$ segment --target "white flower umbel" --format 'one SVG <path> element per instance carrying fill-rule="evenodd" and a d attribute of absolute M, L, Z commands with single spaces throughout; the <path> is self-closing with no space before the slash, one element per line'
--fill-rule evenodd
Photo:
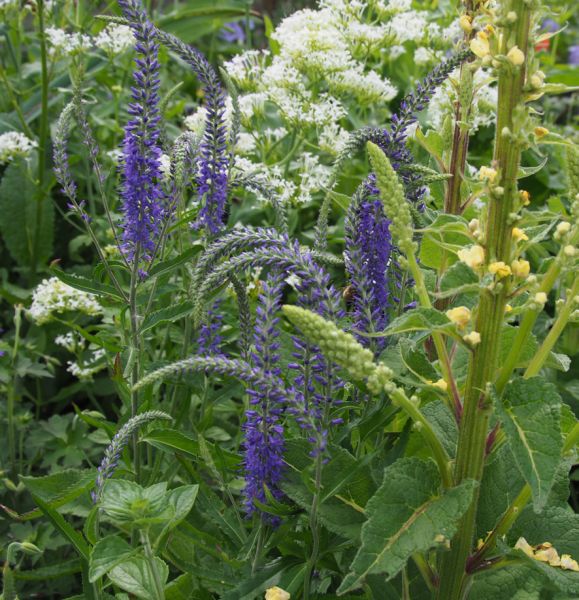
<path fill-rule="evenodd" d="M 0 135 L 0 165 L 8 163 L 18 156 L 24 157 L 28 156 L 33 149 L 37 147 L 36 141 L 30 139 L 25 135 L 16 131 L 10 131 Z"/>
<path fill-rule="evenodd" d="M 33 293 L 33 301 L 27 312 L 30 318 L 39 325 L 49 322 L 55 313 L 61 314 L 69 311 L 76 312 L 91 316 L 102 314 L 102 307 L 94 295 L 74 288 L 62 282 L 56 277 L 44 280 L 36 288 Z"/>
<path fill-rule="evenodd" d="M 104 28 L 95 38 L 94 42 L 96 47 L 104 51 L 110 55 L 117 55 L 126 51 L 134 46 L 135 40 L 131 28 L 126 25 L 111 23 Z"/>
<path fill-rule="evenodd" d="M 74 54 L 84 50 L 90 49 L 93 45 L 93 41 L 90 36 L 79 33 L 67 33 L 65 30 L 54 27 L 46 27 L 45 32 L 48 42 L 51 47 L 51 54 L 57 54 L 59 53 L 67 55 Z"/>

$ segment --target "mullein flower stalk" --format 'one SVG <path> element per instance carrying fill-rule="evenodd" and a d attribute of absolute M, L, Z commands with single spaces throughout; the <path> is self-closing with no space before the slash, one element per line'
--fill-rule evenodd
<path fill-rule="evenodd" d="M 512 214 L 519 206 L 519 195 L 517 189 L 517 177 L 523 144 L 522 137 L 526 113 L 523 89 L 532 46 L 529 42 L 531 18 L 531 5 L 523 0 L 506 0 L 501 9 L 505 13 L 512 11 L 517 16 L 516 21 L 503 23 L 500 53 L 506 55 L 515 45 L 523 54 L 522 64 L 514 65 L 506 61 L 498 67 L 498 104 L 494 159 L 499 175 L 498 185 L 504 190 L 500 197 L 490 196 L 487 220 L 485 252 L 488 261 L 502 261 L 510 265 L 512 250 Z M 511 282 L 507 276 L 495 290 L 486 289 L 481 292 L 475 326 L 481 337 L 481 342 L 473 350 L 470 358 L 464 396 L 464 410 L 460 425 L 454 477 L 457 484 L 467 479 L 482 480 L 485 449 L 492 404 L 486 392 L 489 384 L 493 383 L 499 364 L 498 350 L 501 330 Z M 452 541 L 450 551 L 443 556 L 440 574 L 439 600 L 460 600 L 468 584 L 466 570 L 468 556 L 472 550 L 478 499 L 476 489 L 471 506 L 461 520 L 458 532 Z"/>
<path fill-rule="evenodd" d="M 244 492 L 246 513 L 252 515 L 257 509 L 254 500 L 267 504 L 266 487 L 275 498 L 279 499 L 283 496 L 279 486 L 283 475 L 284 465 L 283 457 L 284 441 L 284 430 L 280 419 L 284 406 L 279 401 L 279 395 L 256 388 L 249 388 L 250 405 L 246 413 L 246 421 L 244 427 L 244 467 L 245 487 Z M 280 346 L 278 326 L 279 320 L 277 313 L 281 305 L 283 281 L 279 274 L 270 274 L 267 281 L 263 282 L 257 309 L 254 338 L 254 349 L 250 357 L 253 366 L 269 376 L 280 378 L 281 370 L 278 365 L 280 358 L 279 350 Z M 265 513 L 260 513 L 263 520 L 275 525 L 276 519 Z"/>
<path fill-rule="evenodd" d="M 139 428 L 148 423 L 155 420 L 166 420 L 171 421 L 172 419 L 169 415 L 161 411 L 154 410 L 143 413 L 131 418 L 118 431 L 112 439 L 97 470 L 97 476 L 95 482 L 95 486 L 91 493 L 93 503 L 97 504 L 100 500 L 105 482 L 112 477 L 120 459 L 124 449 L 133 435 L 137 432 Z"/>
<path fill-rule="evenodd" d="M 225 93 L 223 87 L 215 70 L 199 50 L 184 43 L 170 34 L 156 29 L 159 41 L 173 51 L 192 68 L 203 86 L 207 115 L 197 168 L 198 194 L 202 204 L 195 227 L 204 227 L 208 235 L 215 236 L 223 229 L 226 212 L 227 197 L 229 186 L 229 171 L 231 159 L 227 141 L 227 128 L 225 120 Z"/>

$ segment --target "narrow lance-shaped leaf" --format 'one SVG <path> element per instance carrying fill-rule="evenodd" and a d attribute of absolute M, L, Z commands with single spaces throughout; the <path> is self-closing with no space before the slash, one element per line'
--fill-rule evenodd
<path fill-rule="evenodd" d="M 442 494 L 440 492 L 440 480 L 435 464 L 415 458 L 403 458 L 386 469 L 382 485 L 366 506 L 367 521 L 362 528 L 362 545 L 351 566 L 351 571 L 341 584 L 338 593 L 342 594 L 360 587 L 368 575 L 382 574 L 389 580 L 402 569 L 412 554 L 433 548 L 451 538 L 457 530 L 458 521 L 470 505 L 476 482 L 468 480 Z"/>
<path fill-rule="evenodd" d="M 521 473 L 531 488 L 535 510 L 540 511 L 544 507 L 551 489 L 561 457 L 563 445 L 561 429 L 561 400 L 554 385 L 539 377 L 528 379 L 517 378 L 507 386 L 501 402 L 497 402 L 498 414 L 505 431 L 515 461 Z"/>

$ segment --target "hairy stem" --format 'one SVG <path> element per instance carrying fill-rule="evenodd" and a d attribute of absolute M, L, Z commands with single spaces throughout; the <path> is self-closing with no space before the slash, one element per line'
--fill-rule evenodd
<path fill-rule="evenodd" d="M 467 479 L 482 480 L 488 424 L 492 409 L 487 392 L 488 385 L 495 379 L 498 366 L 498 349 L 509 285 L 508 278 L 492 287 L 484 290 L 480 298 L 475 327 L 481 337 L 481 342 L 473 351 L 469 365 L 464 397 L 464 409 L 460 425 L 454 481 L 458 484 Z M 524 111 L 522 92 L 526 69 L 526 63 L 517 67 L 505 61 L 499 68 L 498 86 L 499 92 L 494 158 L 500 177 L 499 184 L 504 192 L 489 199 L 486 233 L 486 255 L 488 260 L 511 263 L 512 225 L 510 216 L 514 208 L 517 195 L 517 173 L 520 161 L 521 146 L 516 137 L 523 121 Z M 451 551 L 443 556 L 440 571 L 441 578 L 438 596 L 439 600 L 460 600 L 465 597 L 467 587 L 466 566 L 472 547 L 479 494 L 476 490 L 471 505 L 461 520 L 458 531 L 451 544 Z M 530 16 L 529 5 L 522 0 L 509 0 L 503 10 L 513 10 L 517 16 L 515 24 L 504 29 L 500 53 L 504 55 L 515 45 L 527 56 Z"/>

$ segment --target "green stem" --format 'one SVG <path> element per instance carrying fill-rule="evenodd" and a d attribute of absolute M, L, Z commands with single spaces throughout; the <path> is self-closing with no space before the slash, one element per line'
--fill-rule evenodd
<path fill-rule="evenodd" d="M 39 28 L 40 55 L 41 71 L 41 107 L 38 154 L 38 194 L 36 206 L 36 217 L 34 227 L 34 234 L 32 254 L 31 271 L 33 277 L 36 272 L 38 259 L 40 239 L 40 232 L 42 228 L 43 204 L 46 200 L 45 179 L 46 162 L 48 135 L 48 102 L 49 84 L 44 16 L 44 0 L 39 0 L 37 4 L 37 9 Z"/>
<path fill-rule="evenodd" d="M 508 277 L 497 284 L 493 289 L 487 288 L 481 293 L 475 327 L 481 336 L 481 342 L 474 350 L 470 360 L 464 396 L 464 410 L 460 424 L 455 471 L 456 484 L 468 479 L 480 482 L 482 478 L 489 419 L 493 408 L 487 393 L 487 387 L 496 377 L 498 365 L 498 349 L 510 284 Z M 506 62 L 499 67 L 497 115 L 494 161 L 498 168 L 502 194 L 490 196 L 486 228 L 486 260 L 511 262 L 512 232 L 511 214 L 516 204 L 517 194 L 517 174 L 520 162 L 521 146 L 517 138 L 524 115 L 520 114 L 515 120 L 515 112 L 524 110 L 522 92 L 526 69 L 524 64 L 518 68 Z M 451 550 L 442 557 L 440 574 L 439 600 L 462 600 L 467 590 L 466 564 L 472 549 L 478 501 L 478 488 L 470 506 L 460 522 L 457 534 L 451 543 Z M 523 0 L 509 0 L 502 10 L 513 10 L 517 16 L 515 24 L 503 30 L 501 54 L 505 55 L 515 43 L 527 58 L 530 21 L 529 5 Z"/>
<path fill-rule="evenodd" d="M 425 438 L 431 449 L 435 460 L 438 466 L 444 487 L 448 488 L 452 487 L 453 482 L 449 467 L 450 460 L 445 450 L 429 422 L 420 411 L 416 405 L 408 398 L 402 389 L 396 388 L 393 392 L 389 394 L 393 403 L 401 408 L 411 419 L 414 423 L 418 424 L 418 429 Z"/>
<path fill-rule="evenodd" d="M 311 578 L 317 562 L 319 553 L 320 541 L 318 517 L 321 493 L 321 483 L 323 460 L 322 452 L 319 452 L 316 458 L 315 469 L 315 491 L 310 512 L 310 517 L 309 522 L 312 535 L 312 549 L 310 557 L 307 563 L 304 579 L 303 600 L 309 600 L 310 596 Z"/>
<path fill-rule="evenodd" d="M 509 352 L 500 371 L 496 384 L 497 392 L 500 394 L 509 380 L 515 368 L 521 354 L 527 343 L 536 321 L 541 311 L 526 311 L 521 322 L 514 339 Z M 549 294 L 553 288 L 562 270 L 563 251 L 562 248 L 559 254 L 550 266 L 542 281 L 538 291 Z"/>
<path fill-rule="evenodd" d="M 137 244 L 137 246 L 133 260 L 133 266 L 131 274 L 131 278 L 129 298 L 130 324 L 130 355 L 129 353 L 130 369 L 131 401 L 131 419 L 137 415 L 139 406 L 139 392 L 135 389 L 135 385 L 139 379 L 139 323 L 137 311 L 137 293 L 139 273 L 139 262 L 140 248 Z M 138 433 L 134 432 L 132 442 L 133 456 L 136 481 L 140 482 L 140 456 L 138 444 Z"/>
<path fill-rule="evenodd" d="M 143 544 L 145 552 L 145 555 L 150 566 L 155 586 L 156 596 L 158 600 L 165 600 L 164 586 L 157 568 L 157 565 L 155 561 L 155 557 L 153 553 L 149 536 L 147 530 L 141 530 L 141 540 Z"/>
<path fill-rule="evenodd" d="M 438 357 L 444 380 L 446 382 L 451 406 L 458 420 L 462 412 L 462 407 L 457 386 L 452 373 L 451 363 L 443 335 L 439 332 L 432 332 L 432 337 Z M 425 308 L 432 308 L 432 304 L 425 284 L 422 272 L 418 265 L 414 252 L 407 248 L 406 253 L 409 269 L 415 282 L 415 289 L 421 305 Z"/>
<path fill-rule="evenodd" d="M 528 366 L 523 377 L 528 378 L 535 376 L 539 372 L 549 355 L 556 342 L 567 324 L 572 313 L 576 306 L 576 296 L 579 291 L 579 276 L 574 279 L 573 285 L 568 295 L 567 299 L 556 320 L 541 346 Z"/>

